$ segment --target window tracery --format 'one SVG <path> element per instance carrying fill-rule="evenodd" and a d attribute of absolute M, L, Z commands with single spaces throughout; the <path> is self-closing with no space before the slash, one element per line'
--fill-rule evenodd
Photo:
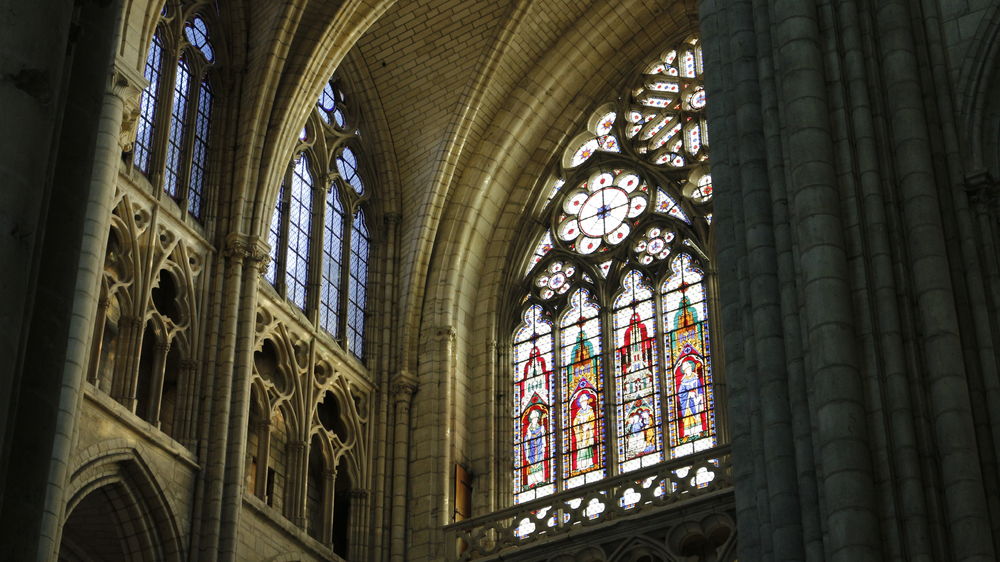
<path fill-rule="evenodd" d="M 700 43 L 692 36 L 644 65 L 622 101 L 600 105 L 592 112 L 584 131 L 572 138 L 553 168 L 542 219 L 550 226 L 531 247 L 520 291 L 524 296 L 512 340 L 513 393 L 514 499 L 518 503 L 703 450 L 716 444 L 707 289 L 705 283 L 712 195 Z"/>
<path fill-rule="evenodd" d="M 301 132 L 295 158 L 280 188 L 268 232 L 272 266 L 265 276 L 280 294 L 293 303 L 352 354 L 363 360 L 371 236 L 367 221 L 370 191 L 354 115 L 345 101 L 346 97 L 338 81 L 334 78 L 325 87 L 316 103 L 316 109 Z"/>
<path fill-rule="evenodd" d="M 216 62 L 209 26 L 198 10 L 198 4 L 168 3 L 162 13 L 160 22 L 151 40 L 144 66 L 144 76 L 149 83 L 141 95 L 139 116 L 132 158 L 133 165 L 172 198 L 178 202 L 187 213 L 199 219 L 203 219 L 212 115 L 215 94 L 210 73 Z M 185 21 L 181 19 L 180 14 L 190 15 Z"/>

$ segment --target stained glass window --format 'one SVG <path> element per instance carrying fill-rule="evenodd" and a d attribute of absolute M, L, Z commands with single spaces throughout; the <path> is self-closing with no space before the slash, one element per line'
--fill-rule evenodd
<path fill-rule="evenodd" d="M 141 94 L 139 118 L 137 125 L 137 135 L 134 147 L 133 161 L 136 167 L 145 174 L 149 174 L 157 107 L 157 101 L 161 72 L 162 62 L 163 42 L 160 31 L 156 31 L 153 37 L 148 51 L 144 68 L 144 76 L 149 83 Z"/>
<path fill-rule="evenodd" d="M 312 221 L 313 177 L 309 167 L 309 157 L 303 154 L 294 166 L 291 182 L 289 205 L 289 219 L 287 247 L 288 251 L 285 264 L 286 280 L 286 296 L 300 308 L 305 309 L 306 305 L 309 270 L 310 242 Z"/>
<path fill-rule="evenodd" d="M 349 117 L 357 114 L 356 109 L 348 112 L 340 82 L 331 79 L 317 98 L 314 112 L 302 127 L 297 139 L 299 158 L 293 162 L 279 193 L 268 235 L 272 261 L 277 265 L 268 271 L 267 278 L 279 294 L 297 305 L 310 316 L 315 312 L 315 323 L 355 357 L 364 359 L 368 297 L 367 287 L 371 244 L 370 218 L 367 203 L 371 191 L 361 177 L 366 169 L 358 133 L 346 134 L 344 129 L 355 129 Z M 325 189 L 316 189 L 314 178 L 327 178 Z M 318 288 L 318 295 L 311 295 L 312 288 Z"/>
<path fill-rule="evenodd" d="M 201 217 L 203 195 L 206 181 L 209 133 L 211 120 L 211 113 L 213 98 L 211 88 L 207 80 L 203 80 L 199 88 L 200 92 L 195 123 L 195 131 L 193 146 L 193 152 L 188 190 L 188 211 L 196 217 Z"/>
<path fill-rule="evenodd" d="M 335 337 L 339 335 L 340 301 L 341 290 L 340 289 L 341 279 L 343 242 L 344 212 L 336 186 L 332 186 L 327 195 L 326 202 L 326 210 L 324 222 L 323 253 L 323 271 L 320 300 L 320 323 L 322 328 Z"/>
<path fill-rule="evenodd" d="M 152 181 L 162 180 L 162 189 L 180 204 L 192 216 L 199 219 L 203 217 L 207 176 L 211 115 L 214 96 L 208 74 L 215 61 L 207 24 L 200 16 L 194 15 L 187 23 L 164 19 L 152 39 L 143 72 L 149 84 L 142 94 L 132 163 Z M 183 34 L 178 26 L 168 33 L 161 29 L 183 24 Z M 166 128 L 166 136 L 157 135 L 156 130 Z M 165 72 L 170 64 L 174 64 L 173 72 Z"/>
<path fill-rule="evenodd" d="M 186 133 L 186 121 L 191 73 L 187 62 L 182 59 L 178 62 L 174 81 L 173 102 L 169 129 L 164 180 L 164 190 L 172 197 L 177 198 L 180 194 L 178 184 L 180 180 L 182 161 L 181 157 Z"/>
<path fill-rule="evenodd" d="M 282 226 L 285 221 L 285 204 L 286 186 L 283 182 L 280 188 L 272 215 L 272 219 L 269 227 L 268 236 L 270 266 L 267 271 L 266 278 L 272 285 L 277 284 L 279 266 L 279 258 L 283 255 L 280 251 L 283 246 L 281 232 Z"/>
<path fill-rule="evenodd" d="M 717 444 L 706 271 L 713 185 L 708 168 L 708 147 L 700 43 L 693 37 L 658 54 L 618 101 L 598 106 L 549 171 L 558 181 L 543 188 L 545 228 L 526 249 L 519 321 L 512 331 L 514 501 L 519 503 L 700 451 Z"/>
<path fill-rule="evenodd" d="M 366 288 L 368 273 L 369 243 L 369 236 L 363 211 L 359 210 L 354 217 L 351 238 L 350 263 L 350 279 L 348 293 L 347 327 L 349 336 L 348 349 L 359 358 L 363 356 L 363 348 L 365 321 L 366 297 Z"/>

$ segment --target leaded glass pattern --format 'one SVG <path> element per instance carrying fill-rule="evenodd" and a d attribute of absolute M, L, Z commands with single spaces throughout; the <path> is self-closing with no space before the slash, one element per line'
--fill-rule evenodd
<path fill-rule="evenodd" d="M 514 338 L 514 403 L 513 418 L 515 453 L 515 495 L 520 503 L 551 494 L 555 491 L 556 474 L 554 454 L 555 416 L 553 411 L 554 397 L 553 365 L 554 343 L 552 322 L 540 306 L 532 306 L 525 311 L 521 325 L 517 328 Z"/>
<path fill-rule="evenodd" d="M 153 182 L 160 182 L 159 187 L 181 205 L 183 211 L 198 219 L 203 218 L 208 169 L 212 106 L 215 98 L 208 75 L 215 62 L 215 53 L 211 43 L 208 25 L 197 13 L 186 22 L 173 18 L 163 19 L 152 39 L 147 55 L 144 72 L 149 84 L 142 94 L 132 163 Z M 166 130 L 164 135 L 157 134 L 156 130 Z"/>
<path fill-rule="evenodd" d="M 188 211 L 193 215 L 200 218 L 202 214 L 203 200 L 207 171 L 208 145 L 213 97 L 211 88 L 207 80 L 203 80 L 199 88 L 200 93 L 198 101 L 198 107 L 195 121 L 193 149 L 188 191 Z"/>
<path fill-rule="evenodd" d="M 600 309 L 590 292 L 579 288 L 569 297 L 569 305 L 560 322 L 560 340 L 562 371 L 563 406 L 562 411 L 563 472 L 566 489 L 603 479 L 605 462 L 604 437 L 605 430 L 604 399 L 601 354 L 601 327 Z"/>
<path fill-rule="evenodd" d="M 309 270 L 309 253 L 311 238 L 313 189 L 313 178 L 309 168 L 309 157 L 302 154 L 293 169 L 288 210 L 289 216 L 287 251 L 285 266 L 286 296 L 301 309 L 306 309 Z"/>
<path fill-rule="evenodd" d="M 191 74 L 188 63 L 182 58 L 177 65 L 174 83 L 173 102 L 169 129 L 164 180 L 164 189 L 171 197 L 178 198 L 180 193 L 178 184 L 182 173 L 182 155 L 186 134 L 186 121 Z"/>
<path fill-rule="evenodd" d="M 322 328 L 335 337 L 339 335 L 340 304 L 341 294 L 342 251 L 344 238 L 344 210 L 337 190 L 334 185 L 327 193 L 324 222 L 322 279 L 320 301 L 320 324 Z"/>
<path fill-rule="evenodd" d="M 282 241 L 281 230 L 285 220 L 285 206 L 284 204 L 286 189 L 284 182 L 280 188 L 272 215 L 272 219 L 269 227 L 268 236 L 270 266 L 267 270 L 265 277 L 273 286 L 277 283 L 279 266 L 279 259 L 282 254 L 279 250 L 283 247 Z"/>
<path fill-rule="evenodd" d="M 672 274 L 664 282 L 661 289 L 663 296 L 663 322 L 666 332 L 667 364 L 669 368 L 670 394 L 668 399 L 670 427 L 669 438 L 671 457 L 677 457 L 703 450 L 716 444 L 714 397 L 712 390 L 711 354 L 708 324 L 708 310 L 703 271 L 696 265 L 690 254 L 680 253 L 670 263 Z"/>
<path fill-rule="evenodd" d="M 365 310 L 366 312 L 369 247 L 369 235 L 363 211 L 359 210 L 354 217 L 351 238 L 350 267 L 350 278 L 348 292 L 347 328 L 348 332 L 348 349 L 359 358 L 363 357 L 364 348 Z"/>
<path fill-rule="evenodd" d="M 281 191 L 272 219 L 269 235 L 272 259 L 278 266 L 268 278 L 278 295 L 295 303 L 304 312 L 303 319 L 308 319 L 340 345 L 342 350 L 364 361 L 367 320 L 369 265 L 372 248 L 371 217 L 368 202 L 372 189 L 362 178 L 374 176 L 366 165 L 356 124 L 351 121 L 357 110 L 348 111 L 340 82 L 334 79 L 327 83 L 315 103 L 315 110 L 299 130 L 296 153 L 300 155 L 291 165 L 286 175 L 291 194 Z M 325 185 L 319 190 L 313 178 L 325 178 Z M 284 200 L 288 210 L 280 206 Z"/>
<path fill-rule="evenodd" d="M 512 332 L 514 499 L 518 503 L 714 447 L 718 438 L 710 342 L 710 308 L 706 281 L 713 186 L 708 167 L 708 143 L 700 43 L 695 36 L 661 52 L 640 69 L 639 77 L 617 101 L 597 106 L 578 134 L 567 143 L 539 186 L 544 227 L 525 248 L 524 277 L 518 290 L 519 320 Z"/>
<path fill-rule="evenodd" d="M 134 146 L 133 163 L 143 174 L 149 174 L 157 109 L 157 101 L 161 75 L 163 48 L 163 42 L 159 29 L 153 36 L 147 55 L 144 67 L 144 76 L 148 83 L 141 95 L 139 116 L 137 124 L 137 134 Z"/>

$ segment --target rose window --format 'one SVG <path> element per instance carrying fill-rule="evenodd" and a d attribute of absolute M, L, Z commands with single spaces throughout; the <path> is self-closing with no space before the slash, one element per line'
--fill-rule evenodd
<path fill-rule="evenodd" d="M 563 205 L 564 212 L 557 231 L 560 239 L 571 244 L 574 250 L 581 254 L 590 254 L 621 243 L 632 230 L 628 220 L 638 217 L 648 207 L 647 186 L 633 173 L 616 170 L 615 173 L 607 172 L 599 173 L 568 196 Z"/>

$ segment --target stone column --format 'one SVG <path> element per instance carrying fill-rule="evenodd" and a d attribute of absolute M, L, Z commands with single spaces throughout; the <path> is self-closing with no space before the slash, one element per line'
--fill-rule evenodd
<path fill-rule="evenodd" d="M 254 338 L 256 318 L 258 280 L 266 269 L 269 258 L 269 246 L 260 238 L 233 234 L 227 238 L 227 251 L 230 256 L 237 256 L 240 263 L 240 287 L 238 299 L 232 304 L 235 308 L 232 329 L 233 354 L 232 373 L 229 383 L 232 387 L 228 416 L 225 422 L 227 432 L 220 540 L 219 551 L 221 560 L 235 560 L 239 513 L 242 505 L 247 429 L 251 393 L 250 389 L 253 365 Z M 301 512 L 302 499 L 298 501 Z"/>
<path fill-rule="evenodd" d="M 391 562 L 403 562 L 406 558 L 405 540 L 406 536 L 407 490 L 410 413 L 413 395 L 417 389 L 416 383 L 403 374 L 392 387 L 395 406 L 395 418 L 392 499 L 391 538 Z"/>
<path fill-rule="evenodd" d="M 347 560 L 363 560 L 368 550 L 366 538 L 369 530 L 366 525 L 370 493 L 366 489 L 354 489 L 349 492 L 351 499 L 349 522 L 350 526 L 349 535 L 349 550 L 347 554 Z"/>
<path fill-rule="evenodd" d="M 11 459 L 10 451 L 17 451 L 16 463 L 0 466 L 4 486 L 0 538 L 8 558 L 20 560 L 50 560 L 56 557 L 65 505 L 65 488 L 68 466 L 92 341 L 108 227 L 109 211 L 121 149 L 118 142 L 125 102 L 137 88 L 129 71 L 113 68 L 113 46 L 119 35 L 120 1 L 80 6 L 64 1 L 45 1 L 30 3 L 5 3 L 4 12 L 0 101 L 16 122 L 10 123 L 8 141 L 25 147 L 24 155 L 12 144 L 0 153 L 14 157 L 0 161 L 4 181 L 13 199 L 2 206 L 12 213 L 4 229 L 12 243 L 4 246 L 6 264 L 23 264 L 4 273 L 4 293 L 11 299 L 0 317 L 20 319 L 13 324 L 5 320 L 2 328 L 15 328 L 2 340 L 16 347 L 10 353 L 14 377 L 0 376 L 5 418 L 2 458 Z"/>

